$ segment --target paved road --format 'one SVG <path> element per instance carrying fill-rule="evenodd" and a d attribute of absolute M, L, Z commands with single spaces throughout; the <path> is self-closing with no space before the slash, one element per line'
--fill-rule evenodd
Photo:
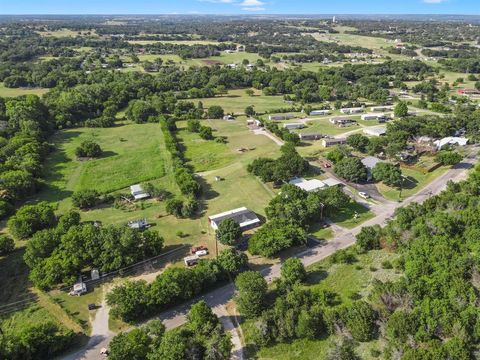
<path fill-rule="evenodd" d="M 307 250 L 297 255 L 302 261 L 305 266 L 311 265 L 331 255 L 337 250 L 347 248 L 355 243 L 355 235 L 359 233 L 362 227 L 376 225 L 384 225 L 393 215 L 396 209 L 414 202 L 420 203 L 445 189 L 446 185 L 449 181 L 457 182 L 466 179 L 466 170 L 472 167 L 476 160 L 477 148 L 473 148 L 471 152 L 463 161 L 434 180 L 423 189 L 401 203 L 386 201 L 371 206 L 371 210 L 375 212 L 375 217 L 350 230 L 336 227 L 335 237 L 329 241 Z M 225 306 L 233 297 L 235 292 L 234 285 L 230 283 L 169 311 L 162 313 L 160 318 L 169 330 L 186 323 L 186 313 L 192 304 L 202 299 L 209 305 L 225 327 L 232 335 L 232 340 L 234 344 L 232 359 L 237 360 L 243 360 L 243 350 L 239 336 L 232 320 L 226 310 Z M 113 336 L 110 332 L 103 334 L 98 334 L 87 344 L 87 350 L 80 351 L 74 354 L 63 358 L 67 360 L 80 359 L 90 360 L 99 359 L 101 348 L 106 347 Z M 261 273 L 268 282 L 280 277 L 281 264 L 276 264 L 264 269 Z"/>

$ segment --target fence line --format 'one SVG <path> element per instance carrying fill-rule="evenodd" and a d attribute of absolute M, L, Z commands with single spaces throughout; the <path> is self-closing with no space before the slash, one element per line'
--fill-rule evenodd
<path fill-rule="evenodd" d="M 143 260 L 120 269 L 115 270 L 101 275 L 99 279 L 91 279 L 83 281 L 86 285 L 95 286 L 109 281 L 117 275 L 122 276 L 130 275 L 138 271 L 143 266 L 150 265 L 151 269 L 154 269 L 153 265 L 157 265 L 157 262 L 167 256 L 181 251 L 190 245 L 182 245 L 165 253 Z M 21 309 L 29 305 L 38 301 L 38 297 L 34 294 L 24 296 L 29 296 L 25 299 L 16 301 L 6 304 L 0 304 L 0 315 L 4 315 Z M 62 291 L 67 291 L 73 287 L 70 285 L 56 289 Z"/>

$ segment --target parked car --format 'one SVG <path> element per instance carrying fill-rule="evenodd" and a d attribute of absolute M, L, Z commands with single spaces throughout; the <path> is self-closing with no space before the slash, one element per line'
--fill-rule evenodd
<path fill-rule="evenodd" d="M 196 251 L 195 255 L 199 256 L 200 257 L 208 255 L 208 250 L 205 249 L 203 250 Z"/>
<path fill-rule="evenodd" d="M 96 309 L 96 305 L 92 303 L 90 304 L 88 304 L 88 310 L 95 310 Z"/>
<path fill-rule="evenodd" d="M 191 254 L 194 255 L 199 251 L 205 250 L 208 254 L 208 248 L 204 246 L 199 246 L 195 247 L 192 247 L 191 250 Z"/>
<path fill-rule="evenodd" d="M 369 199 L 370 197 L 367 193 L 363 192 L 359 192 L 359 194 L 358 192 L 359 196 L 365 199 Z"/>

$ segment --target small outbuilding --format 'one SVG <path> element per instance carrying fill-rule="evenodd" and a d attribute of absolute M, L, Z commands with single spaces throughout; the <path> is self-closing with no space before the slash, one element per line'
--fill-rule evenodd
<path fill-rule="evenodd" d="M 139 200 L 149 198 L 150 196 L 150 194 L 144 191 L 140 184 L 138 184 L 130 186 L 130 189 L 131 193 L 135 200 Z"/>

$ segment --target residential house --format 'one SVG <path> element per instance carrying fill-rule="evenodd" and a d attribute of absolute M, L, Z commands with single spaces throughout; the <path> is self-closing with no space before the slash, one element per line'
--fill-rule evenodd
<path fill-rule="evenodd" d="M 386 128 L 383 126 L 377 126 L 373 127 L 367 127 L 363 128 L 363 130 L 364 134 L 372 136 L 382 136 L 386 134 Z"/>
<path fill-rule="evenodd" d="M 289 130 L 296 129 L 301 129 L 305 127 L 305 124 L 301 123 L 288 123 L 283 125 L 284 128 Z"/>
<path fill-rule="evenodd" d="M 311 111 L 309 115 L 312 116 L 321 116 L 328 115 L 332 112 L 329 110 L 315 110 Z"/>
<path fill-rule="evenodd" d="M 329 147 L 346 144 L 346 138 L 325 138 L 321 140 L 322 146 L 326 148 Z"/>
<path fill-rule="evenodd" d="M 208 218 L 210 226 L 215 230 L 217 230 L 219 225 L 223 220 L 228 219 L 232 219 L 239 224 L 242 230 L 247 230 L 259 226 L 261 222 L 255 213 L 245 207 L 238 208 L 218 214 L 210 216 Z"/>

